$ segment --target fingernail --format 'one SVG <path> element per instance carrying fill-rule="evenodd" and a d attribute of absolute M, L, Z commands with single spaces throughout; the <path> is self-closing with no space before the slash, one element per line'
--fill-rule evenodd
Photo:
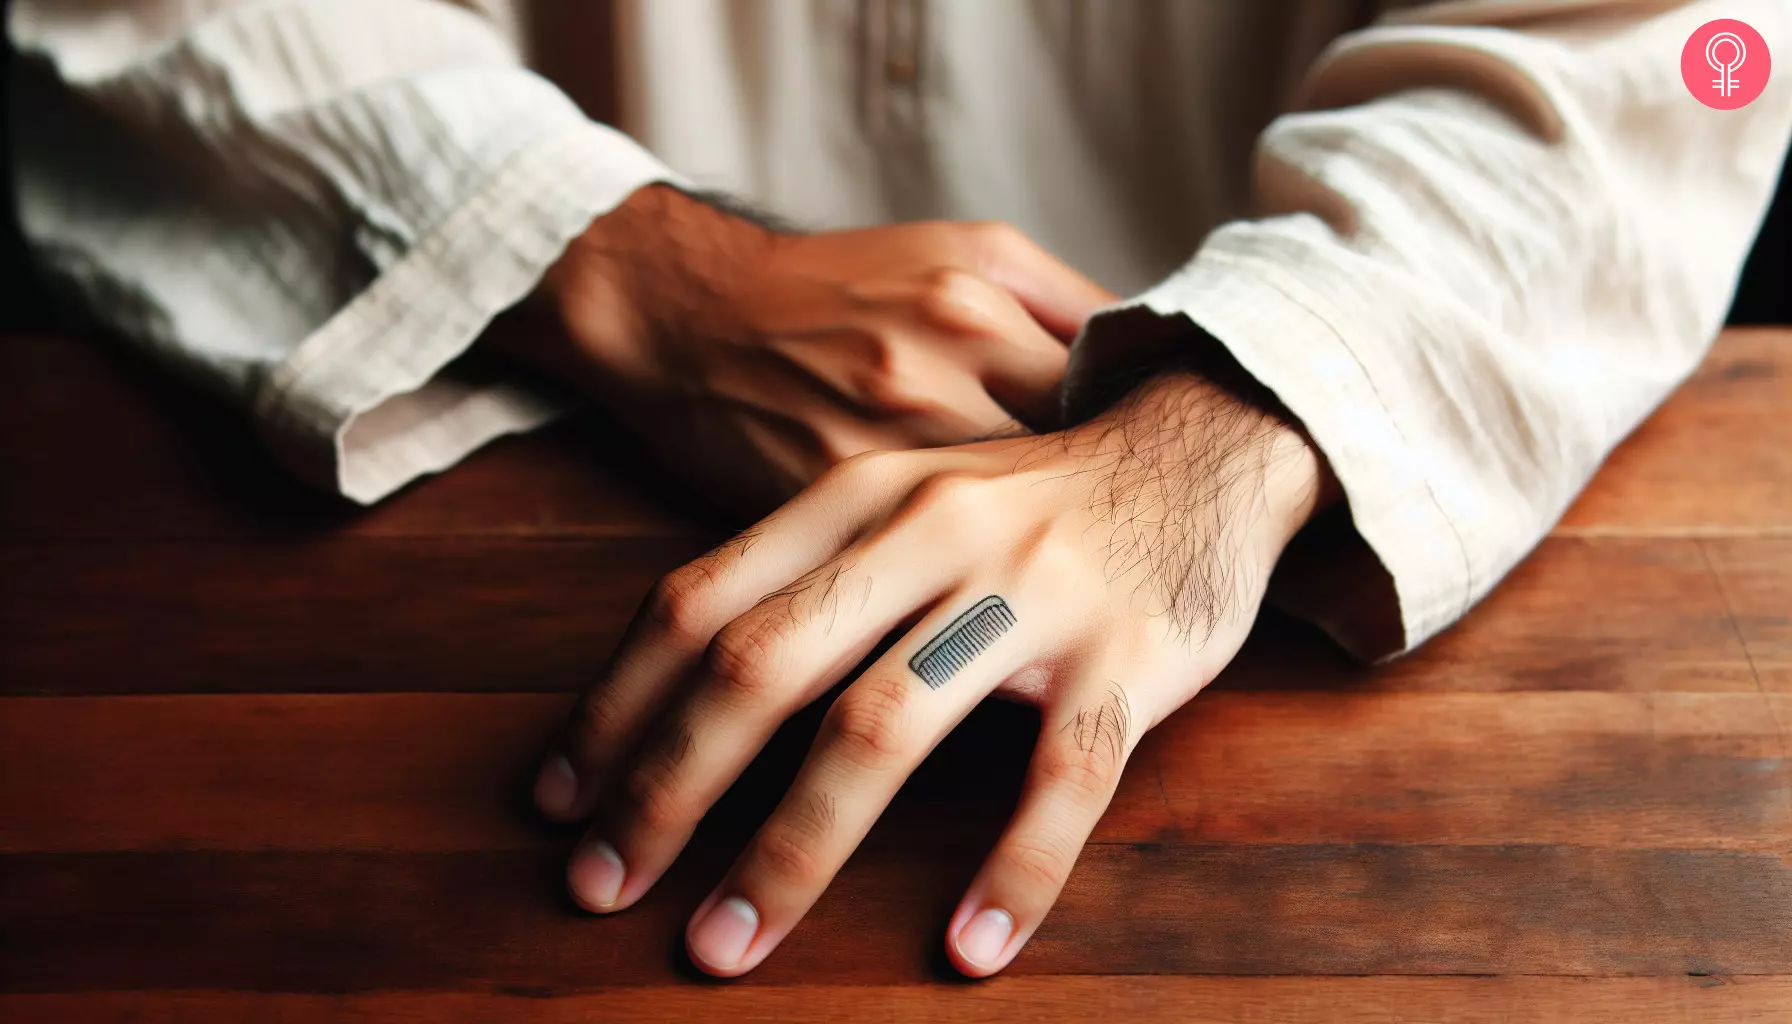
<path fill-rule="evenodd" d="M 577 793 L 578 784 L 577 778 L 567 758 L 563 756 L 555 756 L 545 763 L 537 779 L 534 796 L 538 808 L 545 814 L 556 817 L 564 817 L 570 815 Z"/>
<path fill-rule="evenodd" d="M 708 965 L 723 970 L 732 969 L 740 963 L 758 929 L 759 917 L 753 905 L 743 898 L 733 895 L 715 904 L 695 926 L 691 934 L 692 953 Z"/>
<path fill-rule="evenodd" d="M 595 840 L 583 844 L 576 850 L 568 867 L 569 886 L 580 903 L 590 909 L 600 910 L 609 908 L 616 902 L 626 874 L 624 863 L 613 845 L 601 840 Z"/>
<path fill-rule="evenodd" d="M 960 953 L 968 962 L 981 967 L 997 967 L 1000 956 L 1013 934 L 1014 923 L 1011 915 L 1000 909 L 986 908 L 975 915 L 959 932 L 957 946 Z"/>

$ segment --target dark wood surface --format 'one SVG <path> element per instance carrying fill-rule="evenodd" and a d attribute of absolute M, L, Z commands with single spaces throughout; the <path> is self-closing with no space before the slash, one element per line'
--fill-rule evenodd
<path fill-rule="evenodd" d="M 1352 665 L 1306 626 L 1268 616 L 1231 672 L 1145 740 L 1056 911 L 1003 978 L 958 981 L 938 951 L 944 920 L 1015 799 L 1035 723 L 1026 711 L 998 704 L 979 711 L 924 766 L 815 910 L 762 969 L 732 984 L 703 980 L 678 953 L 684 921 L 795 770 L 817 711 L 794 720 L 702 828 L 692 850 L 640 907 L 606 920 L 579 915 L 560 892 L 560 863 L 574 835 L 536 822 L 522 797 L 538 749 L 652 580 L 719 536 L 684 496 L 591 420 L 508 441 L 366 513 L 305 492 L 284 479 L 231 417 L 107 347 L 53 335 L 0 338 L 0 1021 L 1083 1020 L 1776 1021 L 1792 1014 L 1792 332 L 1757 330 L 1726 334 L 1702 370 L 1620 450 L 1552 536 L 1466 621 L 1411 657 L 1373 671 Z"/>

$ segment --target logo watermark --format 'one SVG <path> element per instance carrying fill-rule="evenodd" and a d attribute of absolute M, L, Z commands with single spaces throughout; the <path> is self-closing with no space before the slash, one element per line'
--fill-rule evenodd
<path fill-rule="evenodd" d="M 1771 71 L 1771 56 L 1764 38 L 1747 23 L 1731 19 L 1719 19 L 1704 24 L 1691 35 L 1682 51 L 1681 70 L 1685 85 L 1694 97 L 1709 107 L 1721 110 L 1735 110 L 1757 99 L 1767 84 Z"/>

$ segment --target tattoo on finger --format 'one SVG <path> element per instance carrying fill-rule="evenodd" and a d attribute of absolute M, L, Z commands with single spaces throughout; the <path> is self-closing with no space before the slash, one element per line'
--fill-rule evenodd
<path fill-rule="evenodd" d="M 1016 624 L 1016 616 L 999 595 L 991 595 L 982 599 L 955 619 L 916 653 L 909 662 L 910 669 L 932 689 L 940 688 Z"/>

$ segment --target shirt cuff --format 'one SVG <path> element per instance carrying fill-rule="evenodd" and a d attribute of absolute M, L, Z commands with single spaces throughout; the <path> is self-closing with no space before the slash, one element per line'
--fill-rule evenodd
<path fill-rule="evenodd" d="M 1143 309 L 1164 318 L 1186 318 L 1228 349 L 1233 358 L 1292 412 L 1326 458 L 1347 499 L 1347 511 L 1315 522 L 1284 554 L 1271 587 L 1271 601 L 1316 623 L 1360 659 L 1379 660 L 1413 648 L 1460 617 L 1473 602 L 1472 570 L 1461 536 L 1422 470 L 1422 461 L 1338 321 L 1293 277 L 1267 258 L 1208 246 L 1195 260 L 1152 289 L 1093 318 L 1073 350 L 1067 379 L 1067 404 L 1077 405 L 1077 390 L 1097 388 L 1135 354 L 1139 342 L 1128 322 Z M 1187 339 L 1201 334 L 1189 331 L 1166 336 Z"/>
<path fill-rule="evenodd" d="M 517 379 L 470 380 L 442 371 L 468 348 L 494 316 L 526 296 L 574 237 L 644 184 L 682 181 L 626 136 L 593 122 L 530 143 L 498 169 L 489 182 L 298 346 L 259 386 L 254 403 L 258 427 L 277 455 L 302 477 L 365 505 L 376 502 L 420 475 L 444 470 L 495 437 L 538 427 L 563 410 L 560 402 Z"/>

